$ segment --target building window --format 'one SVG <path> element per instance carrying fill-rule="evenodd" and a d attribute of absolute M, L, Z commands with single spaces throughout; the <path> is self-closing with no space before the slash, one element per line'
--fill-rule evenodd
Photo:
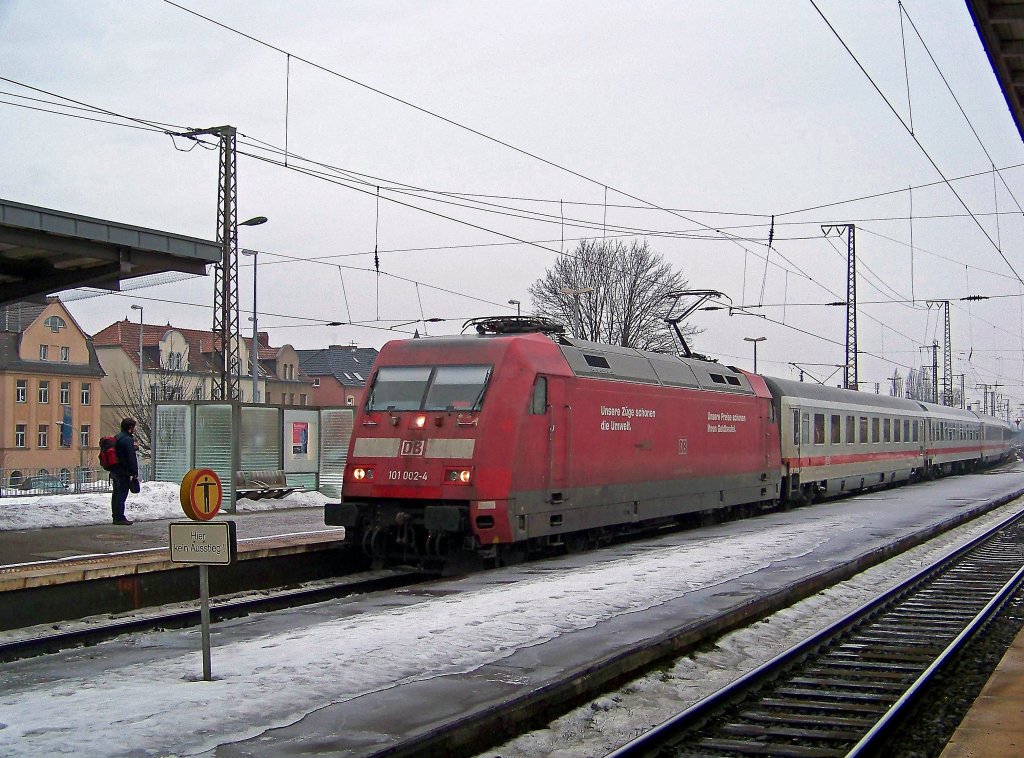
<path fill-rule="evenodd" d="M 71 381 L 61 382 L 60 384 L 59 396 L 61 405 L 70 405 Z"/>
<path fill-rule="evenodd" d="M 69 347 L 63 345 L 60 349 L 60 356 L 61 362 L 65 362 L 65 363 L 69 362 L 70 352 Z"/>
<path fill-rule="evenodd" d="M 27 379 L 18 379 L 16 382 L 16 403 L 27 403 L 27 387 L 28 383 Z"/>
<path fill-rule="evenodd" d="M 289 393 L 289 404 L 294 406 L 295 402 L 295 393 Z"/>
<path fill-rule="evenodd" d="M 40 345 L 39 350 L 39 358 L 42 362 L 48 360 L 48 345 Z"/>
<path fill-rule="evenodd" d="M 305 394 L 300 394 L 300 405 L 307 405 L 307 395 Z"/>
<path fill-rule="evenodd" d="M 48 425 L 44 424 L 40 424 L 38 427 L 38 448 L 48 448 Z"/>
<path fill-rule="evenodd" d="M 91 425 L 83 424 L 80 429 L 80 448 L 88 448 L 90 445 L 90 439 Z"/>
<path fill-rule="evenodd" d="M 81 405 L 86 406 L 90 404 L 91 396 L 91 383 L 81 383 Z"/>
<path fill-rule="evenodd" d="M 26 448 L 27 444 L 27 425 L 23 424 L 16 425 L 15 438 L 15 447 L 20 448 Z"/>
<path fill-rule="evenodd" d="M 69 426 L 67 430 L 68 432 L 65 436 L 65 425 L 57 423 L 58 445 L 62 448 L 70 449 L 72 445 L 72 440 L 73 428 Z"/>
<path fill-rule="evenodd" d="M 43 321 L 43 325 L 50 329 L 51 332 L 55 333 L 59 333 L 60 329 L 67 327 L 66 323 L 60 316 L 52 315 Z"/>
<path fill-rule="evenodd" d="M 204 400 L 204 389 L 202 385 L 199 385 L 194 388 L 193 396 L 195 400 Z"/>
<path fill-rule="evenodd" d="M 313 378 L 312 385 L 313 383 L 313 387 L 319 387 L 320 385 L 320 381 L 319 377 L 315 377 L 317 378 Z"/>
<path fill-rule="evenodd" d="M 38 401 L 41 404 L 47 404 L 49 401 L 49 380 L 39 380 Z"/>
<path fill-rule="evenodd" d="M 61 468 L 59 474 L 59 478 L 61 482 L 64 486 L 68 486 L 70 481 L 70 470 L 67 468 Z"/>

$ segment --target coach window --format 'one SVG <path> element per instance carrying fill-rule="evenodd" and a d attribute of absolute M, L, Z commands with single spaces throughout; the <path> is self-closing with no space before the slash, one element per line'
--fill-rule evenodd
<path fill-rule="evenodd" d="M 533 389 L 531 399 L 530 413 L 534 415 L 542 415 L 546 413 L 547 407 L 547 379 L 543 376 L 538 376 Z"/>
<path fill-rule="evenodd" d="M 901 442 L 901 424 L 900 419 L 894 419 L 894 434 L 893 441 L 898 443 Z"/>
<path fill-rule="evenodd" d="M 814 445 L 823 445 L 825 442 L 825 414 L 814 414 Z"/>
<path fill-rule="evenodd" d="M 915 419 L 912 423 L 912 435 L 913 442 L 919 442 L 919 422 Z"/>
<path fill-rule="evenodd" d="M 880 420 L 876 417 L 871 418 L 872 437 L 871 441 L 874 443 L 878 443 L 880 440 Z"/>
<path fill-rule="evenodd" d="M 846 418 L 846 430 L 845 441 L 850 444 L 855 443 L 856 427 L 855 417 L 847 415 Z"/>
<path fill-rule="evenodd" d="M 810 443 L 810 425 L 809 414 L 805 413 L 802 416 L 802 431 L 801 435 L 803 444 L 806 445 Z"/>
<path fill-rule="evenodd" d="M 831 415 L 831 444 L 840 444 L 842 439 L 841 432 L 841 415 Z"/>
<path fill-rule="evenodd" d="M 891 439 L 891 421 L 888 417 L 883 420 L 883 442 L 888 443 Z M 898 421 L 897 423 L 897 429 L 898 427 Z"/>
<path fill-rule="evenodd" d="M 868 417 L 859 417 L 859 442 L 863 444 L 868 442 Z"/>

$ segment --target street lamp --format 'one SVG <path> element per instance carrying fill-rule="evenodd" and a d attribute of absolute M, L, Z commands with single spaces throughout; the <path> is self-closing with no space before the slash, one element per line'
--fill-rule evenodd
<path fill-rule="evenodd" d="M 575 299 L 575 313 L 577 322 L 576 337 L 582 339 L 582 317 L 580 309 L 580 295 L 594 292 L 594 287 L 588 287 L 575 289 L 568 287 L 561 287 L 559 290 L 560 293 L 573 296 Z"/>
<path fill-rule="evenodd" d="M 74 440 L 74 436 L 77 430 L 78 436 L 79 458 L 79 465 L 75 476 L 74 493 L 81 493 L 81 484 L 84 473 L 84 451 L 82 445 L 81 429 L 76 429 L 75 425 L 62 421 L 57 421 L 53 423 L 60 428 L 66 426 L 71 430 L 70 435 L 71 442 Z"/>
<path fill-rule="evenodd" d="M 757 374 L 757 347 L 758 343 L 766 340 L 768 338 L 761 336 L 763 337 L 744 337 L 744 340 L 753 343 L 753 372 Z"/>
<path fill-rule="evenodd" d="M 511 299 L 507 301 L 509 305 L 515 305 L 517 312 L 517 317 L 521 315 L 521 311 L 520 307 L 521 305 L 520 301 L 515 299 Z"/>
<path fill-rule="evenodd" d="M 138 377 L 139 407 L 144 407 L 145 400 L 143 396 L 143 306 L 134 304 L 130 308 L 139 311 L 139 348 L 138 355 L 139 359 L 138 368 Z"/>
<path fill-rule="evenodd" d="M 259 402 L 258 382 L 258 363 L 257 300 L 257 276 L 258 250 L 241 250 L 243 256 L 253 256 L 253 314 L 252 319 L 253 325 L 251 355 L 252 402 Z M 267 222 L 267 216 L 257 216 L 242 222 L 238 226 L 257 226 Z"/>

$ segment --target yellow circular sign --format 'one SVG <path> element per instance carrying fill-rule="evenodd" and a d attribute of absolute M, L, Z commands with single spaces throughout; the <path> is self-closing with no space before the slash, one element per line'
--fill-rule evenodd
<path fill-rule="evenodd" d="M 207 521 L 212 519 L 219 511 L 222 503 L 223 491 L 221 481 L 216 473 L 210 469 L 193 469 L 186 473 L 181 483 L 180 494 L 180 501 L 185 515 L 194 520 Z"/>

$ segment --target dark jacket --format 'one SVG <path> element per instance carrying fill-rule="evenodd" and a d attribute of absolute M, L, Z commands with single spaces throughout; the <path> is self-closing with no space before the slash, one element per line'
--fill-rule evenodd
<path fill-rule="evenodd" d="M 112 471 L 123 476 L 134 477 L 138 478 L 138 464 L 134 436 L 122 431 L 117 434 L 115 440 L 115 447 L 117 455 L 118 464 Z"/>

